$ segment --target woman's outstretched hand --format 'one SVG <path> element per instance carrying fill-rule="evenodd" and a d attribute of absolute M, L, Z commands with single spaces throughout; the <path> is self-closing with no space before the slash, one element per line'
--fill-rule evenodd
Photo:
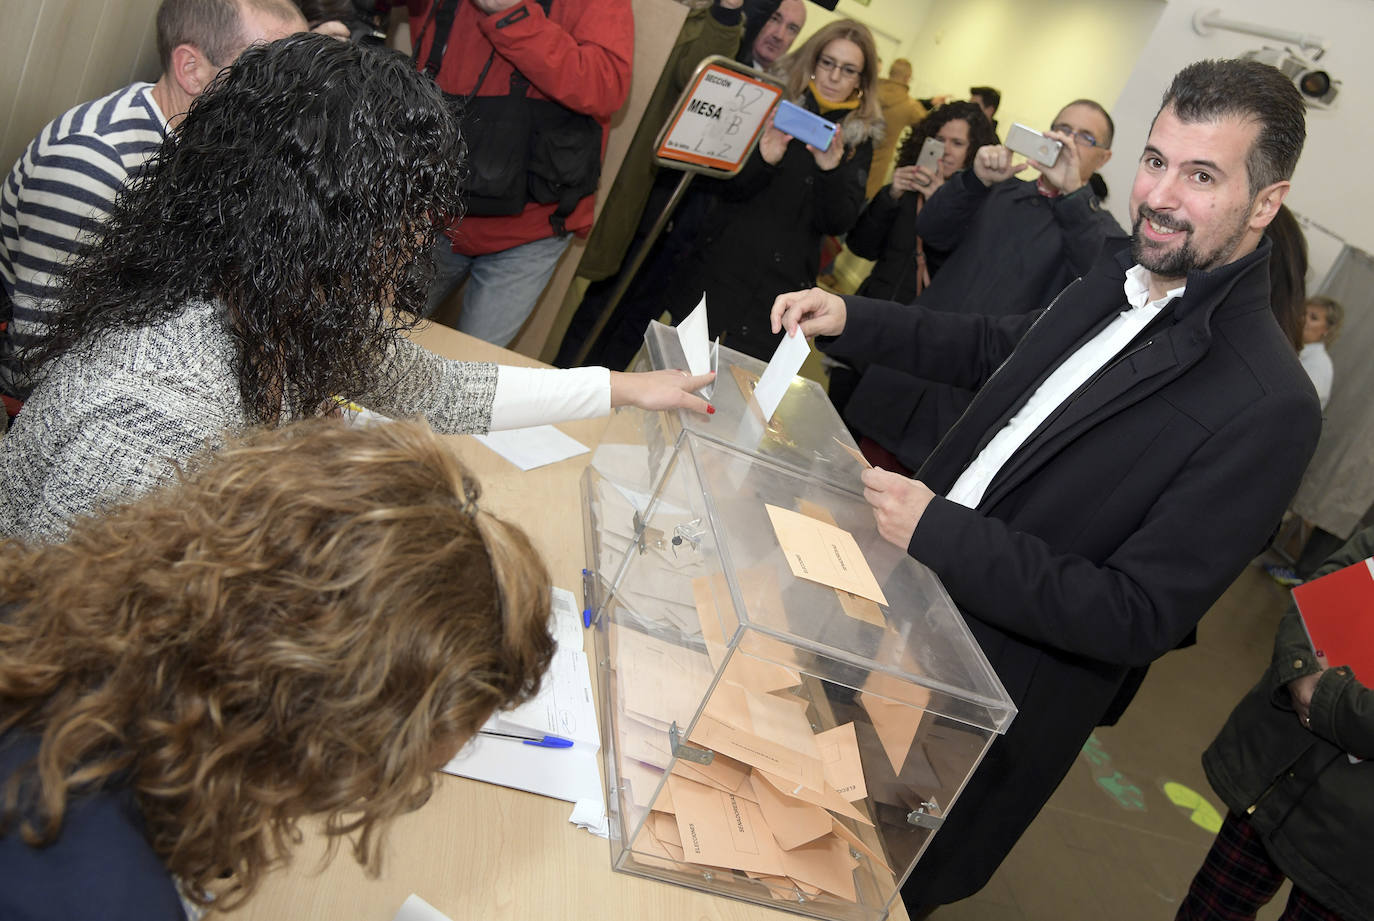
<path fill-rule="evenodd" d="M 694 392 L 715 380 L 715 372 L 695 376 L 679 369 L 636 373 L 610 372 L 611 407 L 631 405 L 648 410 L 686 409 L 703 414 L 714 413 L 714 407 Z"/>

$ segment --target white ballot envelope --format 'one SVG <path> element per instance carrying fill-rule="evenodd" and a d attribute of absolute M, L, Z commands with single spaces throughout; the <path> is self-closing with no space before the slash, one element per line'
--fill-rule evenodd
<path fill-rule="evenodd" d="M 810 347 L 804 335 L 799 330 L 795 336 L 784 334 L 778 346 L 754 389 L 754 396 L 766 421 L 771 421 L 773 415 L 791 383 L 810 352 Z"/>

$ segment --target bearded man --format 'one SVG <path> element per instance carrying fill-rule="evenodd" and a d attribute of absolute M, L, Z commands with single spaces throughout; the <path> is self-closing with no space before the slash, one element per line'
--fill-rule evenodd
<path fill-rule="evenodd" d="M 902 891 L 912 918 L 980 890 L 1067 772 L 1128 673 L 1176 647 L 1254 555 L 1261 551 L 1294 493 L 1318 439 L 1321 412 L 1314 390 L 1269 308 L 1269 241 L 1262 235 L 1282 203 L 1305 138 L 1304 104 L 1292 83 L 1273 67 L 1230 59 L 1192 64 L 1176 76 L 1152 125 L 1130 196 L 1134 232 L 1129 249 L 1106 255 L 1043 310 L 1021 318 L 950 313 L 810 291 L 779 296 L 773 308 L 774 328 L 836 338 L 820 345 L 831 354 L 895 367 L 979 393 L 912 480 L 877 468 L 863 473 L 880 532 L 938 573 L 1020 711 L 1007 733 L 994 742 Z"/>

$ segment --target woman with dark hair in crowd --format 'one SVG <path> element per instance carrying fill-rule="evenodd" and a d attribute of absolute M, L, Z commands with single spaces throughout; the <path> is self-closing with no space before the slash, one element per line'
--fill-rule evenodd
<path fill-rule="evenodd" d="M 388 822 L 427 801 L 435 772 L 497 711 L 534 694 L 554 650 L 548 628 L 550 577 L 523 532 L 481 510 L 477 484 L 441 440 L 423 424 L 404 421 L 358 430 L 335 420 L 314 420 L 259 431 L 194 464 L 192 473 L 104 517 L 77 520 L 65 544 L 4 543 L 0 583 L 0 805 L 0 918 L 182 919 L 180 899 L 227 910 L 250 898 L 270 868 L 289 858 L 302 819 L 318 819 L 334 848 L 347 837 L 357 861 L 376 872 Z"/>
<path fill-rule="evenodd" d="M 877 262 L 857 294 L 908 303 L 926 287 L 947 253 L 926 247 L 916 234 L 916 218 L 923 203 L 955 172 L 969 167 L 978 148 L 999 143 L 982 109 L 973 102 L 954 102 L 938 108 L 910 131 L 898 151 L 892 182 L 874 195 L 845 240 L 847 248 L 862 257 Z M 945 146 L 936 175 L 915 164 L 926 140 L 933 137 Z"/>
<path fill-rule="evenodd" d="M 685 315 L 706 292 L 712 336 L 723 333 L 728 346 L 767 360 L 780 339 L 770 333 L 768 313 L 773 297 L 796 286 L 813 284 L 819 267 L 822 236 L 847 232 L 861 211 L 874 140 L 880 136 L 884 125 L 876 97 L 876 50 L 869 29 L 854 20 L 838 20 L 819 29 L 804 45 L 784 58 L 775 68 L 786 84 L 785 98 L 839 125 L 827 149 L 819 150 L 768 125 L 739 175 L 719 186 L 720 206 L 714 210 L 692 258 L 688 258 L 669 288 L 672 313 Z"/>
<path fill-rule="evenodd" d="M 953 174 L 970 166 L 978 149 L 999 142 L 982 108 L 974 102 L 952 102 L 935 110 L 908 134 L 899 151 L 892 183 L 874 195 L 845 242 L 858 256 L 878 260 L 857 294 L 909 303 L 927 286 L 948 253 L 927 247 L 916 232 L 917 217 L 925 201 Z M 931 450 L 946 426 L 960 415 L 971 397 L 966 391 L 918 379 L 889 368 L 855 368 L 837 361 L 829 365 L 829 394 L 871 462 L 895 470 L 914 469 L 909 462 Z M 937 176 L 915 165 L 925 140 L 932 137 L 945 143 Z M 930 431 L 917 446 L 911 446 L 913 428 Z"/>
<path fill-rule="evenodd" d="M 1301 350 L 1303 343 L 1303 331 L 1305 320 L 1306 283 L 1305 278 L 1308 268 L 1308 250 L 1306 238 L 1293 212 L 1285 205 L 1281 205 L 1274 218 L 1265 229 L 1265 235 L 1273 243 L 1270 259 L 1271 308 L 1285 335 L 1296 350 Z"/>
<path fill-rule="evenodd" d="M 390 416 L 422 415 L 444 432 L 478 432 L 603 414 L 626 401 L 652 409 L 684 407 L 706 412 L 706 401 L 689 393 L 710 379 L 673 372 L 620 376 L 599 368 L 553 371 L 449 361 L 419 347 L 406 337 L 425 301 L 436 215 L 459 213 L 461 172 L 457 123 L 439 90 L 401 55 L 304 33 L 247 51 L 202 95 L 136 181 L 119 196 L 97 239 L 67 274 L 52 332 L 30 357 L 42 379 L 0 447 L 0 535 L 60 535 L 73 516 L 145 491 L 171 475 L 166 459 L 184 457 L 225 431 L 316 415 L 340 396 Z"/>

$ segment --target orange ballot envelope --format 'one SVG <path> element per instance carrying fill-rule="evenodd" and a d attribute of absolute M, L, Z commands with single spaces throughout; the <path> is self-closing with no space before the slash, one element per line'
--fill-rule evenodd
<path fill-rule="evenodd" d="M 802 514 L 768 504 L 766 508 L 776 535 L 794 575 L 855 594 L 887 606 L 887 600 L 852 534 L 838 527 Z"/>
<path fill-rule="evenodd" d="M 785 875 L 782 855 L 758 805 L 736 796 L 671 774 L 668 781 L 676 811 L 675 819 L 686 861 L 712 866 L 753 871 L 770 875 Z"/>
<path fill-rule="evenodd" d="M 815 738 L 821 749 L 824 776 L 832 788 L 851 803 L 868 797 L 858 745 L 856 731 L 852 721 L 817 734 Z"/>
<path fill-rule="evenodd" d="M 1367 686 L 1374 686 L 1374 558 L 1370 558 L 1301 585 L 1293 590 L 1293 595 L 1314 650 L 1331 666 L 1350 666 L 1357 680 Z"/>

